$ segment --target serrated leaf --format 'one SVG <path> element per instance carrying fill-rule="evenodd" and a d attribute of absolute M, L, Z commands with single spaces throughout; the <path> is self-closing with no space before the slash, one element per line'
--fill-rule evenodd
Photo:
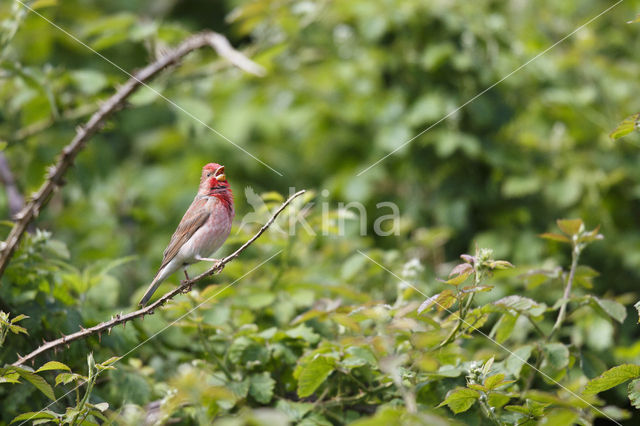
<path fill-rule="evenodd" d="M 505 376 L 505 374 L 501 373 L 487 377 L 484 381 L 484 386 L 491 390 L 495 389 L 497 386 L 501 385 L 504 380 Z"/>
<path fill-rule="evenodd" d="M 67 384 L 75 380 L 76 379 L 82 377 L 74 373 L 61 373 L 56 376 L 55 383 L 56 386 L 62 383 L 63 384 Z"/>
<path fill-rule="evenodd" d="M 571 241 L 570 239 L 563 235 L 554 233 L 542 233 L 544 234 L 539 234 L 539 237 L 542 238 L 555 241 L 566 243 L 570 243 Z"/>
<path fill-rule="evenodd" d="M 457 286 L 461 284 L 467 280 L 472 273 L 474 271 L 468 271 L 464 273 L 463 273 L 443 282 L 450 285 Z"/>
<path fill-rule="evenodd" d="M 629 399 L 631 403 L 636 409 L 640 409 L 640 379 L 633 379 L 629 384 L 627 390 Z"/>
<path fill-rule="evenodd" d="M 616 126 L 609 136 L 614 140 L 618 139 L 630 133 L 635 130 L 639 119 L 640 119 L 640 113 L 636 113 L 627 117 L 621 122 Z M 634 20 L 629 22 L 630 23 L 637 22 L 638 17 Z"/>
<path fill-rule="evenodd" d="M 449 277 L 456 275 L 473 272 L 472 271 L 473 267 L 471 264 L 467 263 L 462 263 L 455 266 L 451 272 L 450 271 Z"/>
<path fill-rule="evenodd" d="M 456 388 L 455 390 L 449 391 L 445 399 L 438 407 L 446 405 L 456 414 L 467 411 L 475 402 L 480 397 L 480 393 L 476 390 L 465 388 Z"/>
<path fill-rule="evenodd" d="M 595 394 L 609 389 L 629 380 L 640 378 L 640 365 L 626 364 L 614 367 L 606 371 L 599 376 L 589 381 L 585 387 L 584 394 Z"/>
<path fill-rule="evenodd" d="M 547 306 L 543 303 L 539 303 L 532 299 L 526 297 L 515 295 L 507 296 L 493 303 L 496 306 L 511 309 L 515 311 L 529 314 L 533 316 L 537 316 L 542 314 L 546 310 Z"/>
<path fill-rule="evenodd" d="M 556 222 L 561 231 L 570 236 L 578 234 L 584 227 L 583 221 L 580 219 L 558 219 Z"/>
<path fill-rule="evenodd" d="M 487 292 L 491 291 L 494 287 L 495 286 L 485 286 L 480 285 L 476 286 L 466 286 L 462 288 L 460 292 L 463 294 L 473 293 L 482 292 Z"/>
<path fill-rule="evenodd" d="M 301 371 L 298 378 L 298 383 L 297 392 L 299 397 L 303 398 L 309 396 L 314 393 L 317 388 L 321 385 L 334 369 L 334 362 L 333 360 L 323 356 L 318 356 L 302 367 Z"/>
<path fill-rule="evenodd" d="M 249 394 L 258 402 L 264 404 L 268 404 L 271 400 L 273 396 L 273 392 L 275 385 L 275 380 L 273 380 L 268 372 L 264 372 L 260 374 L 255 374 L 250 377 Z"/>
<path fill-rule="evenodd" d="M 71 369 L 66 365 L 60 362 L 56 361 L 50 361 L 41 366 L 38 370 L 37 368 L 36 373 L 43 371 L 54 370 L 62 370 L 71 371 Z"/>
<path fill-rule="evenodd" d="M 449 308 L 454 304 L 456 300 L 456 296 L 452 290 L 447 289 L 437 294 L 430 297 L 421 304 L 417 311 L 419 314 L 430 307 L 436 305 L 440 311 L 445 310 Z"/>

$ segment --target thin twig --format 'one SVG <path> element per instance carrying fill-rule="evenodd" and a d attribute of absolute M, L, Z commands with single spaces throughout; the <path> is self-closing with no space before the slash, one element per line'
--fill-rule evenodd
<path fill-rule="evenodd" d="M 185 40 L 174 49 L 169 51 L 152 63 L 137 72 L 108 99 L 99 108 L 84 125 L 78 127 L 74 138 L 62 151 L 56 164 L 49 168 L 46 179 L 38 190 L 16 216 L 16 221 L 0 252 L 0 276 L 1 276 L 28 226 L 37 216 L 55 190 L 64 184 L 63 176 L 73 163 L 78 153 L 82 150 L 86 143 L 103 125 L 106 119 L 123 106 L 125 100 L 141 86 L 165 68 L 176 63 L 190 52 L 207 46 L 213 48 L 220 55 L 245 71 L 257 75 L 263 75 L 264 71 L 262 67 L 255 63 L 233 48 L 225 37 L 213 32 L 204 32 L 190 37 Z"/>
<path fill-rule="evenodd" d="M 180 286 L 164 295 L 153 303 L 143 308 L 124 315 L 118 314 L 110 320 L 101 323 L 91 328 L 81 330 L 72 334 L 45 343 L 32 352 L 24 356 L 20 356 L 13 366 L 19 366 L 45 352 L 63 345 L 66 345 L 73 341 L 83 339 L 95 334 L 101 335 L 104 332 L 110 332 L 112 328 L 120 324 L 124 324 L 131 320 L 153 314 L 155 309 L 160 307 L 180 293 L 188 293 L 194 284 L 209 276 L 219 272 L 223 270 L 226 264 L 233 260 L 266 231 L 275 220 L 280 213 L 297 197 L 305 193 L 305 190 L 301 190 L 290 196 L 273 214 L 270 218 L 260 229 L 257 233 L 234 252 L 213 265 L 211 268 L 192 279 L 182 281 Z"/>

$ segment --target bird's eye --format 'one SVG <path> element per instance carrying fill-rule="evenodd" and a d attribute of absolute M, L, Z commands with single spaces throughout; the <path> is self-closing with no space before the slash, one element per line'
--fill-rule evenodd
<path fill-rule="evenodd" d="M 212 172 L 209 172 L 209 174 L 208 172 L 206 176 L 209 177 L 212 175 Z"/>

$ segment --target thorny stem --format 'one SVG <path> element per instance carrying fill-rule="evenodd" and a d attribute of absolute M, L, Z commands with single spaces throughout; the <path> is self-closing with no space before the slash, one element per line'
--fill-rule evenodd
<path fill-rule="evenodd" d="M 546 340 L 549 341 L 562 325 L 566 316 L 566 311 L 577 267 L 579 258 L 583 247 L 581 244 L 574 242 L 572 252 L 572 261 L 569 274 L 563 296 L 563 301 L 559 311 L 557 319 L 552 330 Z"/>
<path fill-rule="evenodd" d="M 502 425 L 502 423 L 497 417 L 491 406 L 488 403 L 487 398 L 487 394 L 483 392 L 483 393 L 480 399 L 480 405 L 485 415 L 492 421 L 496 424 L 498 425 Z"/>

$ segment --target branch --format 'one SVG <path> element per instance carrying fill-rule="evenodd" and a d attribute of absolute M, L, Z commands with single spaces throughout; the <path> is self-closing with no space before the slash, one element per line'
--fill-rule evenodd
<path fill-rule="evenodd" d="M 208 46 L 214 49 L 218 54 L 245 71 L 257 75 L 264 75 L 264 69 L 233 48 L 225 37 L 213 32 L 205 32 L 189 37 L 175 48 L 137 72 L 107 100 L 100 107 L 83 126 L 78 127 L 74 138 L 62 151 L 57 163 L 49 168 L 46 179 L 38 190 L 16 216 L 16 221 L 0 252 L 0 275 L 1 277 L 22 236 L 31 222 L 35 219 L 54 191 L 64 184 L 63 176 L 74 161 L 76 156 L 84 147 L 86 143 L 103 125 L 105 120 L 124 105 L 124 101 L 141 86 L 161 71 L 171 65 L 176 63 L 191 51 Z"/>
<path fill-rule="evenodd" d="M 265 232 L 283 210 L 297 197 L 305 193 L 305 190 L 301 190 L 291 196 L 275 211 L 271 217 L 260 229 L 257 233 L 234 252 L 213 265 L 210 269 L 199 275 L 189 280 L 183 280 L 180 286 L 164 295 L 159 299 L 153 303 L 141 309 L 129 313 L 125 315 L 118 314 L 110 320 L 106 321 L 87 329 L 80 328 L 81 330 L 72 334 L 45 343 L 32 352 L 24 356 L 20 356 L 13 366 L 19 366 L 45 352 L 63 345 L 66 345 L 73 341 L 83 339 L 95 334 L 101 335 L 102 332 L 110 332 L 112 328 L 120 324 L 124 324 L 134 319 L 148 315 L 152 315 L 155 309 L 163 305 L 177 295 L 183 293 L 188 293 L 194 284 L 205 278 L 223 270 L 226 264 L 233 260 Z"/>
<path fill-rule="evenodd" d="M 14 218 L 17 213 L 24 207 L 24 199 L 17 186 L 13 175 L 11 171 L 6 157 L 3 152 L 0 152 L 0 180 L 4 185 L 6 190 L 10 217 Z"/>

